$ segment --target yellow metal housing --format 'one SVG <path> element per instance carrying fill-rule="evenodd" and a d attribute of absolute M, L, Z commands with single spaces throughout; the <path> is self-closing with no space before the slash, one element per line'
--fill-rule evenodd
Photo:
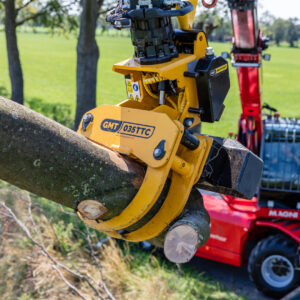
<path fill-rule="evenodd" d="M 140 97 L 137 102 L 130 98 L 117 106 L 103 105 L 87 113 L 93 114 L 93 121 L 83 130 L 81 122 L 78 132 L 93 142 L 103 145 L 121 153 L 135 158 L 148 167 L 143 183 L 136 196 L 120 215 L 106 221 L 85 219 L 78 213 L 85 223 L 92 228 L 103 231 L 112 236 L 132 241 L 140 241 L 150 239 L 158 235 L 179 216 L 186 204 L 193 185 L 200 177 L 212 143 L 212 138 L 200 135 L 196 135 L 200 142 L 197 150 L 191 150 L 181 145 L 181 141 L 184 131 L 184 119 L 193 118 L 193 127 L 201 123 L 199 114 L 191 113 L 187 110 L 191 107 L 199 108 L 196 83 L 193 79 L 185 76 L 188 64 L 193 63 L 205 56 L 205 50 L 207 46 L 206 38 L 204 32 L 199 32 L 194 42 L 192 54 L 182 54 L 166 63 L 151 65 L 140 65 L 132 58 L 112 66 L 114 71 L 131 78 L 132 82 L 138 82 L 140 87 Z M 135 231 L 121 235 L 118 231 L 129 227 L 143 218 L 156 202 L 168 178 L 170 178 L 171 182 L 168 194 L 162 206 L 153 218 L 146 224 Z M 176 81 L 177 95 L 164 95 L 164 103 L 160 103 L 157 85 L 162 80 Z M 191 30 L 195 12 L 195 10 L 185 16 L 178 18 L 180 27 L 185 30 Z M 163 157 L 159 159 L 155 158 L 153 152 L 162 143 L 165 151 Z M 195 8 L 198 1 L 191 0 Z"/>

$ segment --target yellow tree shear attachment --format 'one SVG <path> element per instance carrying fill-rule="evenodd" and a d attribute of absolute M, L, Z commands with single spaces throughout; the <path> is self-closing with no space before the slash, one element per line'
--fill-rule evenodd
<path fill-rule="evenodd" d="M 245 189 L 244 177 L 261 172 L 262 162 L 240 146 L 220 141 L 208 136 L 199 134 L 201 121 L 211 122 L 218 121 L 224 109 L 223 103 L 229 89 L 228 63 L 221 57 L 215 56 L 212 48 L 208 47 L 205 33 L 192 29 L 197 0 L 186 1 L 174 0 L 133 0 L 125 2 L 120 0 L 119 6 L 109 14 L 108 20 L 117 28 L 130 27 L 135 51 L 134 57 L 113 66 L 113 70 L 125 76 L 128 95 L 128 99 L 116 106 L 103 105 L 86 113 L 81 122 L 78 131 L 92 142 L 102 145 L 134 159 L 145 166 L 146 172 L 142 185 L 134 198 L 126 208 L 117 215 L 107 220 L 101 218 L 107 210 L 104 203 L 95 204 L 91 198 L 81 202 L 77 208 L 78 214 L 88 226 L 104 232 L 111 236 L 131 241 L 139 241 L 148 240 L 158 236 L 177 220 L 186 206 L 194 185 L 201 180 L 208 189 L 221 186 L 224 191 L 233 191 L 241 196 L 252 197 L 258 185 L 259 178 L 253 180 L 251 188 Z M 204 223 L 206 236 L 197 235 L 201 241 L 198 246 L 204 245 L 209 236 L 209 222 Z M 174 31 L 170 22 L 171 16 L 178 16 L 180 30 Z M 156 211 L 149 217 L 149 213 L 157 206 Z M 164 187 L 168 187 L 165 196 L 163 193 Z M 168 234 L 169 240 L 176 237 Z M 250 159 L 253 167 L 247 164 Z M 223 180 L 228 175 L 230 180 Z M 197 250 L 194 245 L 192 252 Z M 177 10 L 170 10 L 175 6 Z"/>

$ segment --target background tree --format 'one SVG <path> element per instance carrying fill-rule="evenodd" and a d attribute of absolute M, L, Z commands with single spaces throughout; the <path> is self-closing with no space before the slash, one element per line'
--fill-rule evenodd
<path fill-rule="evenodd" d="M 104 14 L 112 8 L 109 8 L 112 4 L 108 1 L 104 4 L 104 0 L 82 0 L 82 10 L 80 20 L 80 31 L 77 44 L 77 64 L 76 79 L 77 83 L 76 88 L 77 89 L 76 96 L 76 107 L 75 124 L 74 129 L 77 129 L 83 114 L 87 111 L 94 108 L 96 106 L 97 72 L 98 60 L 100 55 L 98 46 L 96 40 L 97 21 L 99 16 Z M 102 6 L 106 8 L 101 11 Z"/>
<path fill-rule="evenodd" d="M 261 16 L 260 15 L 259 23 L 264 35 L 268 37 L 273 40 L 274 38 L 274 34 L 273 29 L 272 27 L 274 22 L 276 18 L 268 11 L 264 11 L 266 12 L 263 12 Z"/>
<path fill-rule="evenodd" d="M 224 18 L 228 17 L 228 11 L 229 13 L 227 1 L 223 0 L 220 0 L 215 8 L 211 9 L 206 9 L 208 8 L 203 7 L 201 1 L 199 1 L 200 13 L 196 16 L 194 24 L 194 28 L 202 30 L 206 33 L 207 37 L 211 37 L 212 32 L 217 28 L 221 27 L 223 24 Z"/>
<path fill-rule="evenodd" d="M 232 40 L 233 31 L 232 30 L 232 24 L 231 20 L 228 15 L 224 15 L 222 18 L 218 17 L 216 21 L 217 25 L 218 24 L 211 34 L 210 39 L 220 42 L 227 42 Z"/>
<path fill-rule="evenodd" d="M 296 26 L 298 37 L 299 40 L 300 36 L 300 22 L 298 22 L 298 24 Z"/>
<path fill-rule="evenodd" d="M 290 45 L 290 47 L 294 47 L 294 43 L 298 40 L 299 36 L 299 35 L 296 24 L 297 20 L 298 19 L 291 19 L 291 18 L 287 21 L 286 22 L 286 40 Z"/>
<path fill-rule="evenodd" d="M 77 86 L 76 84 L 77 91 L 76 95 L 77 101 L 75 121 L 75 129 L 77 129 L 82 116 L 85 112 L 95 107 L 96 105 L 97 70 L 99 55 L 99 49 L 95 38 L 97 24 L 98 12 L 103 1 L 91 0 L 82 0 L 82 11 L 80 19 L 80 31 L 77 44 L 77 67 L 76 76 Z"/>
<path fill-rule="evenodd" d="M 284 40 L 285 36 L 285 28 L 286 24 L 285 20 L 279 18 L 274 21 L 272 28 L 274 35 L 274 39 L 277 46 L 280 46 L 280 43 Z"/>
<path fill-rule="evenodd" d="M 12 94 L 11 98 L 22 105 L 24 101 L 24 84 L 22 68 L 18 46 L 16 29 L 19 26 L 37 19 L 39 19 L 44 25 L 52 28 L 57 27 L 64 28 L 68 23 L 68 29 L 76 27 L 75 19 L 70 16 L 70 7 L 75 4 L 77 0 L 29 0 L 25 1 L 9 0 L 0 0 L 2 10 L 4 6 L 4 20 L 7 52 Z"/>

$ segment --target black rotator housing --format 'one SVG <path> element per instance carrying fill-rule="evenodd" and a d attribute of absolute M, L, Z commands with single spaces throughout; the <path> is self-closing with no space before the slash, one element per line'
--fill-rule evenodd
<path fill-rule="evenodd" d="M 171 17 L 176 17 L 185 15 L 194 9 L 193 5 L 188 1 L 182 0 L 119 0 L 118 6 L 108 14 L 106 19 L 117 29 L 130 28 L 132 43 L 134 47 L 134 57 L 137 62 L 141 64 L 157 64 L 169 61 L 173 58 L 178 56 L 178 51 L 175 45 L 174 37 L 175 38 Z M 180 7 L 177 9 L 174 7 Z"/>

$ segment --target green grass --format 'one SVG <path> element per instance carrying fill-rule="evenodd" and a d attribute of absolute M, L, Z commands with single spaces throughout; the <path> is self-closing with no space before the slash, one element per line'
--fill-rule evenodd
<path fill-rule="evenodd" d="M 26 33 L 22 32 L 18 34 L 20 52 L 25 82 L 25 99 L 39 98 L 46 102 L 55 103 L 59 102 L 71 105 L 73 115 L 75 110 L 76 80 L 76 38 L 72 35 L 67 38 L 58 35 Z M 279 109 L 283 116 L 300 117 L 300 86 L 298 82 L 300 78 L 300 48 L 291 49 L 285 46 L 279 48 L 272 46 L 267 52 L 272 54 L 272 62 L 264 62 L 264 70 L 263 101 Z M 113 64 L 132 56 L 133 49 L 128 38 L 116 35 L 112 36 L 106 35 L 98 35 L 97 39 L 100 50 L 100 58 L 98 68 L 97 105 L 105 103 L 110 104 L 115 104 L 122 101 L 126 97 L 124 81 L 122 76 L 111 71 Z M 223 136 L 227 136 L 228 131 L 235 131 L 237 127 L 237 121 L 241 111 L 236 71 L 230 67 L 231 83 L 231 88 L 225 103 L 226 108 L 220 122 L 204 125 L 203 133 Z M 0 33 L 0 87 L 10 88 L 6 54 L 4 32 Z M 217 54 L 230 50 L 231 44 L 211 43 Z"/>
<path fill-rule="evenodd" d="M 131 299 L 210 300 L 246 300 L 247 298 L 223 287 L 218 283 L 190 265 L 182 265 L 179 270 L 175 264 L 171 263 L 164 258 L 161 251 L 146 252 L 141 250 L 137 243 L 129 243 L 119 241 L 118 245 L 108 243 L 99 250 L 95 244 L 104 237 L 103 233 L 90 229 L 91 241 L 94 247 L 94 251 L 99 255 L 106 283 L 116 299 Z M 0 214 L 0 229 L 2 237 L 0 241 L 0 299 L 48 299 L 47 294 L 51 291 L 52 299 L 60 299 L 66 288 L 61 284 L 58 276 L 47 269 L 48 261 L 41 259 L 41 255 L 34 254 L 39 250 L 22 234 L 18 234 L 16 225 L 7 221 L 4 214 Z M 63 213 L 60 205 L 37 196 L 31 195 L 32 201 L 32 215 L 37 225 L 36 232 L 29 221 L 25 223 L 35 239 L 43 239 L 47 249 L 58 261 L 66 265 L 71 266 L 95 276 L 93 272 L 93 260 L 89 253 L 85 227 L 79 218 L 70 214 L 71 210 L 67 208 L 68 214 Z M 5 202 L 23 221 L 28 219 L 27 212 L 28 207 L 26 203 L 27 194 L 22 192 L 6 183 L 0 181 L 0 200 Z M 83 293 L 92 296 L 91 291 L 84 288 L 85 283 L 73 280 L 76 287 Z M 66 293 L 64 299 L 72 299 Z M 72 280 L 72 276 L 68 276 L 68 280 Z"/>

